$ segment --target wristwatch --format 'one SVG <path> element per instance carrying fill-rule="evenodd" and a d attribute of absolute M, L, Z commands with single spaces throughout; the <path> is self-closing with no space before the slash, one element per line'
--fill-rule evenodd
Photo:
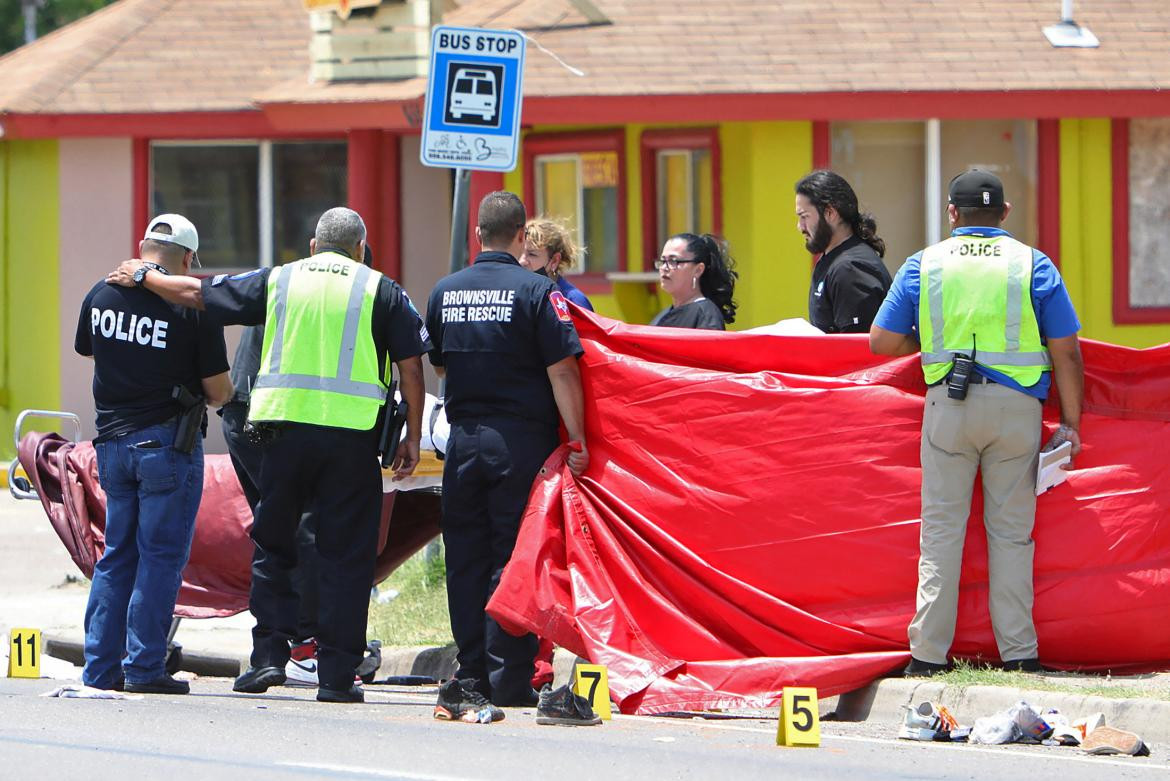
<path fill-rule="evenodd" d="M 132 279 L 136 287 L 143 287 L 144 285 L 146 275 L 151 269 L 143 264 L 132 274 Z"/>

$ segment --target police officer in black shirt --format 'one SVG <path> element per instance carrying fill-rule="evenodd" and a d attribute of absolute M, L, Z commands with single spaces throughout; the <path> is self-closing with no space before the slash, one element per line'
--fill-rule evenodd
<path fill-rule="evenodd" d="M 84 298 L 75 339 L 75 351 L 94 360 L 93 390 L 97 415 L 96 451 L 100 483 L 107 497 L 104 553 L 94 569 L 85 618 L 85 665 L 81 680 L 90 687 L 145 693 L 186 694 L 188 682 L 175 680 L 165 670 L 168 631 L 189 552 L 203 486 L 203 447 L 198 435 L 189 449 L 175 439 L 182 410 L 173 395 L 177 386 L 217 407 L 232 395 L 223 330 L 199 313 L 175 306 L 146 290 L 113 286 L 101 281 Z M 152 219 L 140 247 L 145 268 L 160 276 L 187 273 L 199 245 L 195 227 L 181 215 L 167 214 Z M 141 274 L 131 282 L 141 285 Z"/>
<path fill-rule="evenodd" d="M 423 399 L 421 356 L 429 347 L 421 319 L 403 290 L 395 282 L 355 260 L 362 257 L 367 229 L 359 214 L 339 206 L 323 213 L 310 246 L 312 257 L 282 266 L 202 280 L 146 273 L 145 285 L 170 301 L 205 310 L 224 324 L 266 325 L 259 374 L 250 396 L 249 423 L 261 424 L 271 438 L 263 453 L 259 486 L 261 497 L 252 534 L 255 545 L 249 606 L 256 620 L 250 668 L 235 680 L 234 691 L 257 694 L 285 682 L 297 600 L 289 579 L 297 560 L 296 531 L 303 512 L 311 507 L 320 520 L 316 535 L 321 609 L 318 615 L 319 701 L 342 703 L 363 702 L 365 693 L 352 682 L 364 652 L 370 588 L 373 579 L 382 496 L 381 474 L 377 459 L 382 406 L 387 396 L 388 360 L 397 365 L 403 398 L 409 403 L 406 437 L 397 448 L 393 466 L 397 478 L 408 476 L 418 463 Z M 138 268 L 136 261 L 127 261 L 108 278 L 122 285 Z"/>
<path fill-rule="evenodd" d="M 531 685 L 537 641 L 534 635 L 515 637 L 504 631 L 484 610 L 511 555 L 531 486 L 542 464 L 559 444 L 558 423 L 563 420 L 570 440 L 579 443 L 580 450 L 569 455 L 569 467 L 578 475 L 589 463 L 584 437 L 582 388 L 576 359 L 583 353 L 565 300 L 551 280 L 527 271 L 517 263 L 524 250 L 526 210 L 518 197 L 509 192 L 492 192 L 480 202 L 476 235 L 483 249 L 471 266 L 441 280 L 431 293 L 427 310 L 427 325 L 433 344 L 429 359 L 446 381 L 446 410 L 451 429 L 443 476 L 442 521 L 451 623 L 458 650 L 457 684 L 441 689 L 435 717 L 457 720 L 465 707 L 488 698 L 497 706 L 535 705 L 538 699 Z"/>
<path fill-rule="evenodd" d="M 819 258 L 814 266 L 809 295 L 809 321 L 825 333 L 867 333 L 892 283 L 892 278 L 882 259 L 885 253 L 885 242 L 876 235 L 876 223 L 872 215 L 860 213 L 856 194 L 845 179 L 832 171 L 818 170 L 806 175 L 796 185 L 796 211 L 799 229 L 806 241 L 806 248 Z"/>

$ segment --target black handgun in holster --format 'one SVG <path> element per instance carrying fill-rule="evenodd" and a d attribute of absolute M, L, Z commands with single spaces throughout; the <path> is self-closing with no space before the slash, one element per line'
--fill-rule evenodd
<path fill-rule="evenodd" d="M 389 388 L 383 414 L 383 422 L 378 445 L 381 467 L 388 468 L 392 464 L 401 439 L 403 428 L 406 424 L 408 405 L 405 399 L 398 401 L 395 397 L 397 383 L 393 382 Z"/>
<path fill-rule="evenodd" d="M 181 410 L 173 447 L 178 452 L 188 454 L 193 451 L 197 437 L 203 436 L 206 431 L 206 404 L 203 396 L 192 394 L 184 385 L 175 385 L 172 390 L 172 399 L 179 404 Z"/>

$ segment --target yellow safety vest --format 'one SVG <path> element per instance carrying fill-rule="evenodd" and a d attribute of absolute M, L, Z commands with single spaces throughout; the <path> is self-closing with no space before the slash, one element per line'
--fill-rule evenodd
<path fill-rule="evenodd" d="M 259 371 L 251 396 L 249 415 L 251 421 L 287 421 L 358 430 L 370 430 L 387 395 L 387 384 L 380 369 L 371 327 L 373 308 L 381 274 L 338 253 L 326 252 L 273 269 L 268 279 L 266 327 Z"/>
<path fill-rule="evenodd" d="M 1042 341 L 1031 295 L 1033 256 L 1031 248 L 1007 235 L 984 236 L 958 235 L 927 248 L 922 252 L 920 267 L 919 327 L 923 370 L 927 384 L 940 382 L 950 370 L 956 352 L 973 356 L 976 363 L 1001 373 L 1026 387 L 1036 384 L 1051 365 L 1049 354 Z"/>

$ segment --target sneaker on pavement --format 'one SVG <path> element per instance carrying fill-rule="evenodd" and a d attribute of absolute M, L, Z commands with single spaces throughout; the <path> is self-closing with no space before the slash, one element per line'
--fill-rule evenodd
<path fill-rule="evenodd" d="M 914 707 L 903 706 L 905 710 L 903 724 L 897 736 L 902 739 L 924 741 L 932 741 L 940 738 L 940 733 L 948 733 L 958 728 L 957 720 L 953 717 L 945 707 L 937 706 L 930 702 L 923 702 Z M 946 738 L 950 739 L 949 733 Z"/>
<path fill-rule="evenodd" d="M 1081 743 L 1081 747 L 1087 754 L 1104 755 L 1113 754 L 1140 755 L 1144 747 L 1144 743 L 1140 737 L 1134 733 L 1107 726 L 1099 726 L 1087 735 L 1086 739 Z"/>
<path fill-rule="evenodd" d="M 148 682 L 138 683 L 125 680 L 124 691 L 130 693 L 141 693 L 183 695 L 189 694 L 190 688 L 188 682 L 176 679 L 167 673 Z"/>
<path fill-rule="evenodd" d="M 504 711 L 494 705 L 479 692 L 468 686 L 464 686 L 460 679 L 452 679 L 439 686 L 438 698 L 434 711 L 434 718 L 441 720 L 458 721 L 469 723 L 490 723 L 503 720 L 505 716 Z"/>
<path fill-rule="evenodd" d="M 592 709 L 587 699 L 571 691 L 569 685 L 564 685 L 557 689 L 541 692 L 537 709 L 536 724 L 543 725 L 587 726 L 601 724 L 602 720 Z"/>
<path fill-rule="evenodd" d="M 290 649 L 290 658 L 285 667 L 286 682 L 290 685 L 296 686 L 317 687 L 319 683 L 317 653 L 317 645 L 315 639 L 310 638 L 305 641 L 293 644 Z"/>

